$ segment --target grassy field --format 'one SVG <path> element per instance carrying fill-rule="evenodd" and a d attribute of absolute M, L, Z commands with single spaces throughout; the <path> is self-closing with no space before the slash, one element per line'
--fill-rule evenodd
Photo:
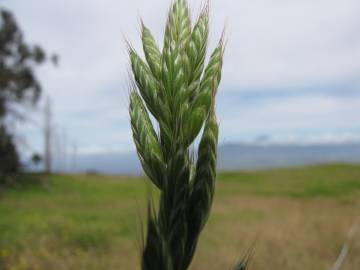
<path fill-rule="evenodd" d="M 335 260 L 346 237 L 348 231 L 355 220 L 360 218 L 360 166 L 350 165 L 324 165 L 291 169 L 281 169 L 253 172 L 243 172 L 223 173 L 218 176 L 216 197 L 211 217 L 202 235 L 199 247 L 192 265 L 193 270 L 229 269 L 251 246 L 256 247 L 250 268 L 256 270 L 327 270 Z M 23 270 L 68 270 L 139 269 L 139 249 L 140 221 L 144 221 L 147 195 L 151 192 L 150 186 L 142 179 L 104 176 L 64 175 L 55 175 L 47 178 L 43 177 L 41 186 L 30 184 L 0 191 L 0 269 Z M 342 270 L 360 270 L 360 230 L 353 239 L 351 251 Z"/>

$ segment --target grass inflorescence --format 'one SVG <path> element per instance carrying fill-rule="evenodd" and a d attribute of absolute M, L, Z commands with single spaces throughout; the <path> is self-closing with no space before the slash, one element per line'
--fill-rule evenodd
<path fill-rule="evenodd" d="M 129 45 L 129 52 L 134 82 L 134 88 L 130 95 L 129 111 L 134 140 L 139 158 L 145 173 L 160 192 L 159 206 L 156 211 L 150 204 L 147 219 L 147 232 L 143 242 L 142 263 L 142 270 L 184 270 L 188 268 L 194 256 L 200 234 L 207 221 L 213 200 L 215 187 L 218 128 L 215 112 L 215 97 L 221 78 L 224 47 L 223 36 L 205 66 L 205 60 L 208 38 L 208 4 L 202 11 L 193 27 L 186 0 L 174 0 L 170 9 L 165 29 L 164 41 L 162 51 L 157 45 L 149 29 L 142 23 L 142 39 L 145 61 Z M 197 136 L 201 136 L 196 161 L 190 148 Z M 156 122 L 155 128 L 150 113 Z"/>

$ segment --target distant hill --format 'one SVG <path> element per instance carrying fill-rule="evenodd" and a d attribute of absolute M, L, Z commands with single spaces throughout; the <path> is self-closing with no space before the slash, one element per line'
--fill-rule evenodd
<path fill-rule="evenodd" d="M 305 165 L 331 162 L 360 163 L 360 144 L 353 143 L 343 144 L 313 144 L 309 145 L 281 144 L 247 144 L 233 143 L 219 146 L 218 168 L 221 170 L 235 170 L 240 169 L 245 170 Z M 56 165 L 56 171 L 101 173 L 114 174 L 126 174 L 133 175 L 142 173 L 141 166 L 135 153 L 102 153 L 104 154 L 78 155 L 75 165 L 66 168 Z"/>
<path fill-rule="evenodd" d="M 222 170 L 245 169 L 251 169 L 296 166 L 333 162 L 356 163 L 360 163 L 360 144 L 355 144 L 349 143 L 347 144 L 309 144 L 305 145 L 283 144 L 228 144 L 220 146 L 219 153 L 218 167 Z"/>

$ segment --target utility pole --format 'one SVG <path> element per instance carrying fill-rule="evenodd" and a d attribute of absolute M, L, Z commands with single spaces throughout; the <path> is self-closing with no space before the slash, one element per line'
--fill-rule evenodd
<path fill-rule="evenodd" d="M 73 173 L 76 173 L 77 171 L 77 154 L 78 146 L 76 142 L 74 142 L 73 145 L 73 167 L 72 165 L 73 169 Z"/>
<path fill-rule="evenodd" d="M 67 153 L 66 136 L 66 132 L 65 128 L 59 129 L 61 128 L 59 128 L 56 133 L 56 153 L 55 157 L 57 161 L 55 163 L 57 166 L 57 170 L 62 173 L 67 172 Z"/>
<path fill-rule="evenodd" d="M 51 101 L 49 96 L 48 96 L 45 103 L 44 114 L 44 158 L 45 172 L 47 173 L 51 173 L 52 171 L 52 142 L 52 118 Z"/>
<path fill-rule="evenodd" d="M 68 151 L 67 146 L 67 137 L 66 130 L 67 129 L 63 128 L 61 134 L 61 151 L 63 167 L 62 170 L 63 172 L 67 172 L 68 169 L 67 160 Z"/>

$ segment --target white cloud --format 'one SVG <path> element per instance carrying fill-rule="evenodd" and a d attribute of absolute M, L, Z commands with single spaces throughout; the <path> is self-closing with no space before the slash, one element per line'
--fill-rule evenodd
<path fill-rule="evenodd" d="M 282 87 L 294 87 L 333 82 L 359 77 L 360 67 L 360 62 L 352 60 L 360 57 L 360 30 L 358 16 L 360 5 L 356 0 L 333 1 L 325 0 L 283 1 L 267 1 L 263 0 L 247 1 L 237 1 L 225 0 L 214 2 L 214 12 L 221 8 L 222 14 L 215 17 L 221 19 L 227 15 L 229 19 L 229 25 L 230 31 L 224 78 L 225 84 L 246 87 L 261 87 L 265 88 Z M 219 20 L 215 20 L 216 25 L 220 24 Z"/>
<path fill-rule="evenodd" d="M 253 138 L 260 135 L 265 134 L 272 136 L 279 136 L 284 138 L 290 134 L 299 134 L 299 136 L 315 136 L 322 135 L 329 132 L 340 135 L 349 131 L 360 134 L 360 120 L 358 116 L 360 113 L 360 96 L 356 97 L 341 97 L 343 98 L 315 95 L 302 95 L 298 96 L 272 98 L 259 101 L 248 104 L 240 102 L 236 108 L 222 104 L 218 104 L 219 117 L 221 125 L 222 141 L 238 141 L 248 137 Z"/>
<path fill-rule="evenodd" d="M 222 127 L 222 138 L 230 140 L 244 139 L 264 134 L 279 135 L 298 133 L 345 133 L 360 127 L 358 118 L 360 105 L 358 94 L 355 98 L 332 96 L 331 87 L 320 96 L 307 90 L 317 87 L 334 85 L 345 82 L 352 86 L 339 91 L 360 90 L 360 61 L 354 61 L 360 58 L 360 22 L 358 18 L 360 2 L 355 0 L 211 0 L 211 49 L 215 45 L 226 22 L 228 39 L 222 83 L 220 93 L 225 96 L 240 93 L 270 92 L 277 88 L 289 93 L 306 90 L 308 94 L 278 97 L 270 95 L 265 99 L 254 99 L 245 102 L 238 97 L 230 104 L 218 106 Z M 121 148 L 133 149 L 127 113 L 128 86 L 127 82 L 129 65 L 124 40 L 124 35 L 131 41 L 135 48 L 141 51 L 139 32 L 139 17 L 142 17 L 160 43 L 170 0 L 153 1 L 143 0 L 122 1 L 110 0 L 73 0 L 56 1 L 36 0 L 32 1 L 4 0 L 2 4 L 13 10 L 29 41 L 41 43 L 45 48 L 60 55 L 60 65 L 58 69 L 48 66 L 41 68 L 39 73 L 45 92 L 51 94 L 54 101 L 54 114 L 60 127 L 65 127 L 72 141 L 77 142 L 82 150 Z M 190 1 L 193 17 L 197 14 L 202 1 Z M 29 140 L 39 142 L 37 147 L 41 147 L 40 139 L 34 134 Z"/>

